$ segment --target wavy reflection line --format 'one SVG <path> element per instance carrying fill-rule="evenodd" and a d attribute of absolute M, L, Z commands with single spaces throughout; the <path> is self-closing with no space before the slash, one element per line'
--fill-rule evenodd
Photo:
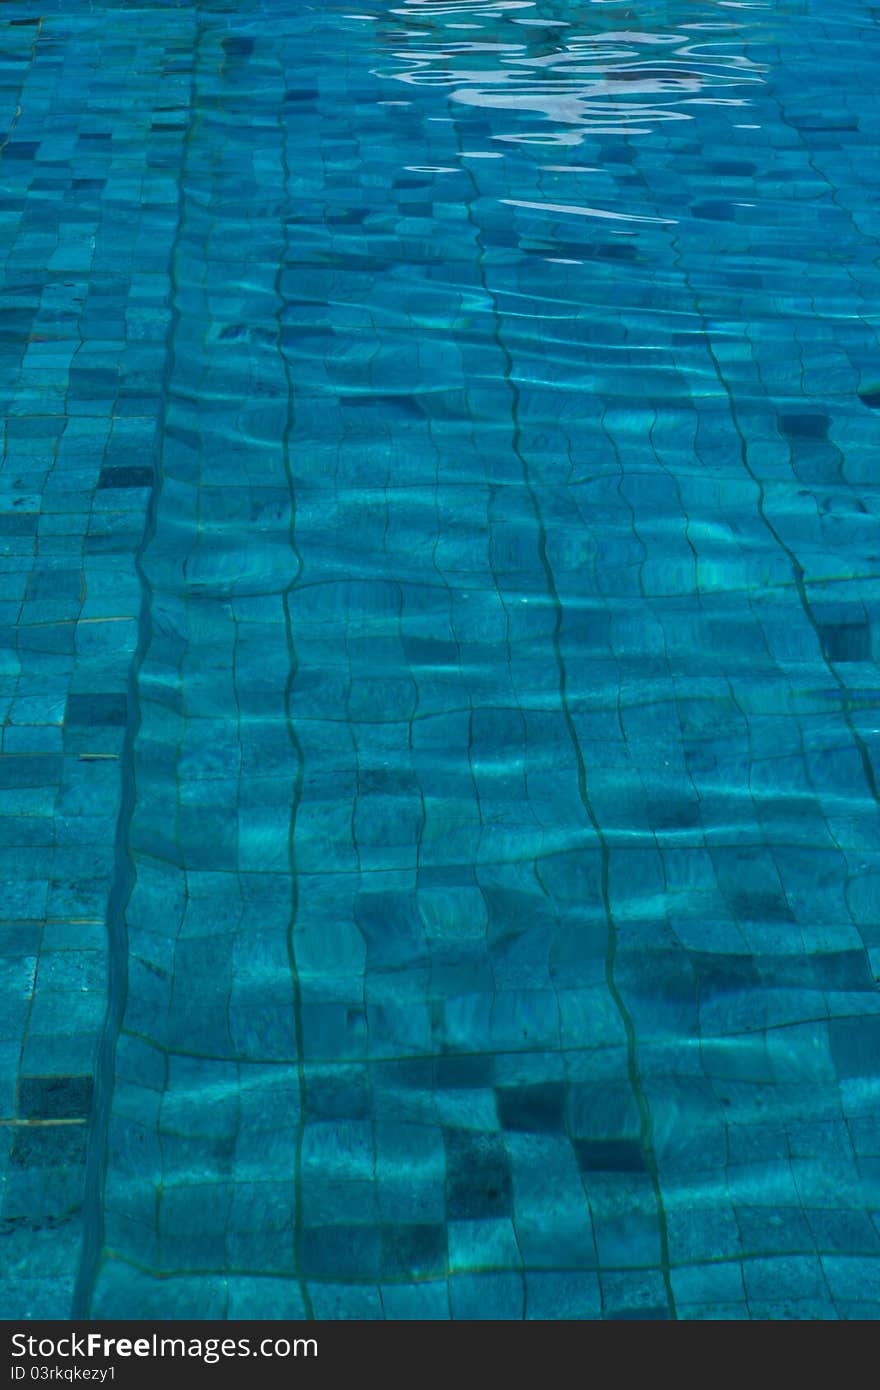
<path fill-rule="evenodd" d="M 501 198 L 499 202 L 506 205 L 526 209 L 618 221 L 660 224 L 676 224 L 678 219 L 624 213 L 586 206 L 557 204 L 546 202 Z"/>

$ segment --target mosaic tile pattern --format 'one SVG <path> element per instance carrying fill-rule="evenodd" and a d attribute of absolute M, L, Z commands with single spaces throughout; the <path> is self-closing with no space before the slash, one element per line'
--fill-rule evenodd
<path fill-rule="evenodd" d="M 880 1312 L 880 972 L 875 531 L 880 366 L 872 12 L 813 0 L 749 9 L 649 3 L 622 26 L 619 8 L 458 0 L 307 9 L 278 0 L 102 4 L 85 15 L 6 6 L 2 44 L 7 413 L 0 526 L 5 718 L 0 773 L 6 990 L 2 1303 L 9 1316 L 419 1318 L 875 1318 Z"/>
<path fill-rule="evenodd" d="M 120 16 L 109 29 L 103 15 L 66 5 L 40 19 L 12 4 L 2 14 L 2 245 L 3 452 L 0 485 L 0 683 L 3 717 L 0 763 L 0 943 L 4 1001 L 0 1036 L 3 1088 L 0 1308 L 5 1316 L 67 1316 L 82 1246 L 85 1158 L 97 1045 L 107 1007 L 107 915 L 128 850 L 118 832 L 132 673 L 143 600 L 135 562 L 151 490 L 170 306 L 167 264 L 175 229 L 180 138 L 155 133 L 154 109 L 180 92 L 180 79 L 167 74 L 168 55 L 190 30 L 166 11 L 152 22 Z"/>

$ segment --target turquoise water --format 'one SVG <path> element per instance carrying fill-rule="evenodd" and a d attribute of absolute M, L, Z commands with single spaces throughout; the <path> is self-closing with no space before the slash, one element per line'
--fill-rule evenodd
<path fill-rule="evenodd" d="M 0 854 L 2 1308 L 4 1317 L 411 1318 L 876 1318 L 880 1312 L 880 892 L 877 469 L 880 409 L 877 10 L 853 0 L 565 4 L 564 0 L 140 0 L 41 0 L 39 11 L 13 0 L 0 13 L 4 437 L 0 491 Z"/>

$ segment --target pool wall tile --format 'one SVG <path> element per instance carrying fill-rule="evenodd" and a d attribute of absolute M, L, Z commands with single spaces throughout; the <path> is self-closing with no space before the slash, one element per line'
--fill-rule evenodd
<path fill-rule="evenodd" d="M 46 0 L 36 26 L 4 25 L 6 382 L 0 484 L 0 966 L 9 1003 L 2 1022 L 4 1305 L 8 1317 L 412 1319 L 827 1319 L 876 1316 L 880 1192 L 876 670 L 877 218 L 871 203 L 870 16 L 818 0 L 787 6 L 784 31 L 755 11 L 709 61 L 702 46 L 712 6 L 655 16 L 618 51 L 613 14 L 537 31 L 501 9 L 467 11 L 488 46 L 471 49 L 448 15 L 351 14 L 335 1 L 315 12 L 268 0 L 213 7 L 103 0 L 83 15 Z M 516 53 L 517 83 L 504 79 L 499 53 Z"/>

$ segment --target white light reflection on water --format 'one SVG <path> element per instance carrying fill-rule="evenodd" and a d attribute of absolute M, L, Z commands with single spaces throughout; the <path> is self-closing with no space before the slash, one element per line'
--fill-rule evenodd
<path fill-rule="evenodd" d="M 492 141 L 529 145 L 574 146 L 588 135 L 648 135 L 663 123 L 693 120 L 699 104 L 748 105 L 748 84 L 762 84 L 764 68 L 737 49 L 739 25 L 712 20 L 714 6 L 697 5 L 692 23 L 665 28 L 655 7 L 644 6 L 645 29 L 632 27 L 632 12 L 561 4 L 556 0 L 406 0 L 388 15 L 420 25 L 419 29 L 389 29 L 385 36 L 397 65 L 381 75 L 415 86 L 446 87 L 452 100 L 465 107 L 512 113 L 510 129 L 493 120 Z M 461 20 L 481 34 L 464 39 Z"/>
<path fill-rule="evenodd" d="M 576 205 L 568 205 L 507 198 L 498 200 L 505 204 L 526 209 L 620 221 L 662 224 L 674 224 L 675 219 L 623 213 L 612 210 Z"/>

